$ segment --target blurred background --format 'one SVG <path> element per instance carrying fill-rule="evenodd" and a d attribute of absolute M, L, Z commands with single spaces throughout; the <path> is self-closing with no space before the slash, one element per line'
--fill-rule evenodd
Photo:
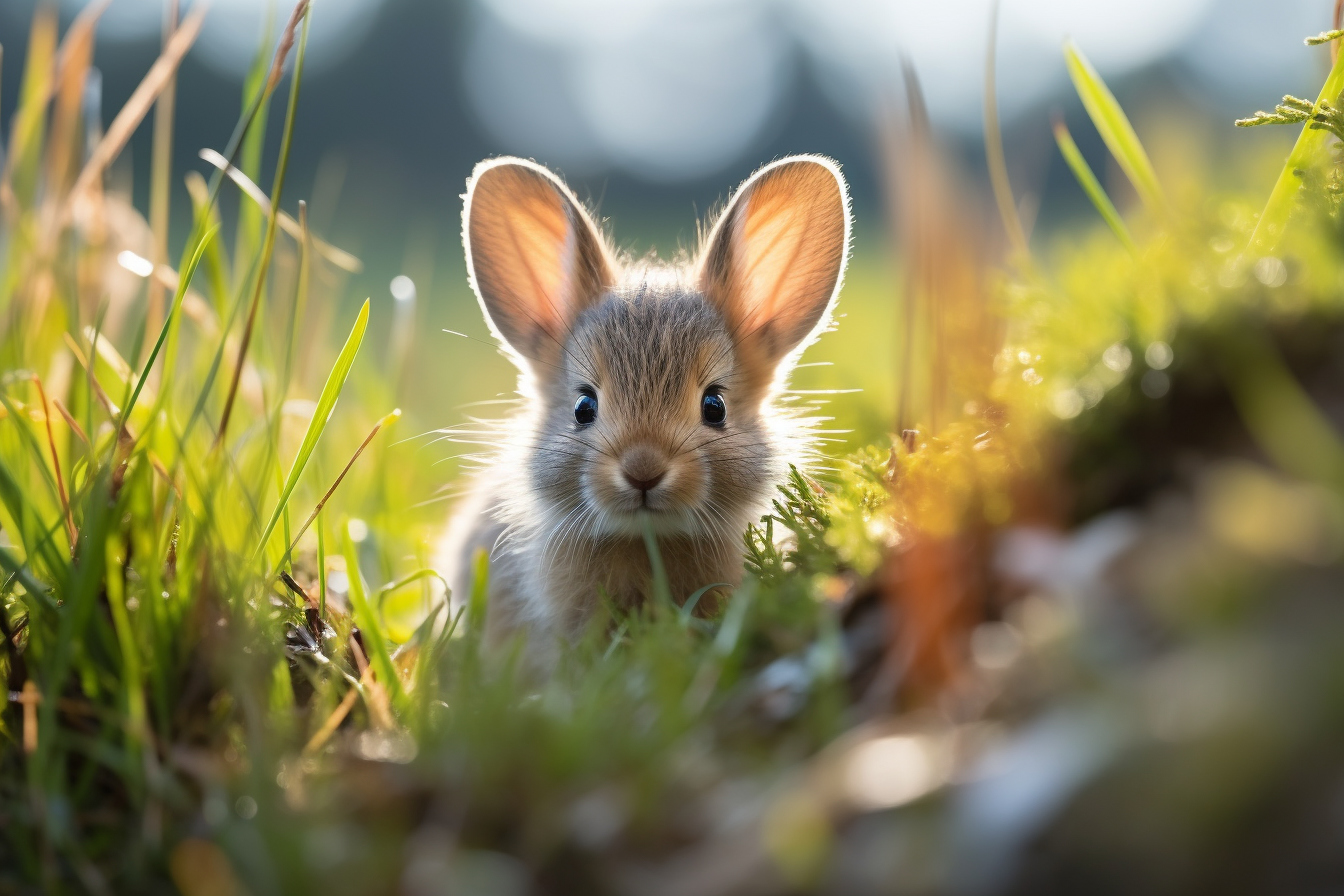
<path fill-rule="evenodd" d="M 966 194 L 986 196 L 981 133 L 989 0 L 572 0 L 317 0 L 285 207 L 308 198 L 314 231 L 363 259 L 363 271 L 323 299 L 350 303 L 371 296 L 373 328 L 400 371 L 399 400 L 427 427 L 456 424 L 465 404 L 509 390 L 512 373 L 488 346 L 440 332 L 446 327 L 483 339 L 487 334 L 466 283 L 459 239 L 460 193 L 475 161 L 499 153 L 526 155 L 554 168 L 612 223 L 617 244 L 639 255 L 655 247 L 665 258 L 694 243 L 696 222 L 760 163 L 790 152 L 820 152 L 838 158 L 852 184 L 856 213 L 856 255 L 841 309 L 841 327 L 808 357 L 838 364 L 800 371 L 801 387 L 867 387 L 865 392 L 836 397 L 833 410 L 858 443 L 890 428 L 893 375 L 881 368 L 895 340 L 894 273 L 883 228 L 882 123 L 905 104 L 902 59 L 919 75 L 931 122 L 971 185 Z M 1072 121 L 1084 153 L 1122 201 L 1129 189 L 1076 104 L 1059 49 L 1067 35 L 1077 40 L 1152 142 L 1148 109 L 1181 110 L 1185 135 L 1202 127 L 1214 155 L 1228 144 L 1280 154 L 1290 134 L 1233 133 L 1232 118 L 1274 105 L 1282 91 L 1312 96 L 1329 62 L 1324 48 L 1306 51 L 1301 38 L 1329 27 L 1330 4 L 1317 0 L 1133 0 L 1123 5 L 1065 0 L 1004 0 L 998 35 L 998 93 L 1010 171 L 1036 244 L 1093 212 L 1055 151 L 1048 123 L 1055 112 Z M 180 75 L 173 206 L 173 258 L 185 238 L 190 206 L 180 178 L 187 169 L 206 170 L 199 149 L 222 149 L 241 94 L 242 79 L 265 35 L 281 25 L 275 0 L 217 1 Z M 101 20 L 96 55 L 103 110 L 119 109 L 159 51 L 164 4 L 157 0 L 113 0 Z M 14 109 L 34 0 L 0 2 L 0 109 Z M 146 208 L 151 129 L 142 126 L 111 179 Z M 273 165 L 284 104 L 275 103 L 264 158 Z M 82 0 L 56 0 L 64 25 L 87 4 Z M 394 313 L 394 291 L 415 311 Z M 390 338 L 395 319 L 411 336 Z"/>

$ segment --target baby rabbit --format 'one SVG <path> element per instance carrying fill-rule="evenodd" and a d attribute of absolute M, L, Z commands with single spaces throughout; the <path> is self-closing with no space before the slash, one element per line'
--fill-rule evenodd
<path fill-rule="evenodd" d="M 795 156 L 767 165 L 742 184 L 710 229 L 694 262 L 674 265 L 620 258 L 568 188 L 544 167 L 513 157 L 484 161 L 475 168 L 465 194 L 463 233 L 469 278 L 491 329 L 519 370 L 520 412 L 500 424 L 495 446 L 449 527 L 444 557 L 456 602 L 471 594 L 473 557 L 480 548 L 490 552 L 487 636 L 491 640 L 520 629 L 565 637 L 577 633 L 605 598 L 620 606 L 633 606 L 651 594 L 650 562 L 643 535 L 649 526 L 657 539 L 673 598 L 679 603 L 705 585 L 740 581 L 744 530 L 766 512 L 791 463 L 805 463 L 811 451 L 810 423 L 774 403 L 801 351 L 828 325 L 847 259 L 850 227 L 847 186 L 835 162 L 818 156 Z"/>

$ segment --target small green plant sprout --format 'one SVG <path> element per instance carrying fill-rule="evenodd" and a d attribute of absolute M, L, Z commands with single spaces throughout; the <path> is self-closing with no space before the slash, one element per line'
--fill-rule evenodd
<path fill-rule="evenodd" d="M 1257 111 L 1252 117 L 1236 120 L 1235 124 L 1239 127 L 1253 127 L 1265 125 L 1308 123 L 1308 127 L 1315 130 L 1327 130 L 1338 138 L 1344 141 L 1344 112 L 1326 100 L 1319 102 L 1319 108 L 1307 100 L 1289 95 L 1285 95 L 1281 103 L 1276 106 L 1273 112 Z"/>
<path fill-rule="evenodd" d="M 1344 36 L 1344 29 L 1334 29 L 1334 30 L 1323 32 L 1317 35 L 1308 37 L 1303 40 L 1306 46 L 1316 46 L 1329 43 Z"/>

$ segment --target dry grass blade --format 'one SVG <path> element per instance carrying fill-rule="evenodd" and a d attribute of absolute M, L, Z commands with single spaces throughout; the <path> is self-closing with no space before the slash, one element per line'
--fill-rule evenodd
<path fill-rule="evenodd" d="M 309 0 L 299 0 L 292 11 L 281 37 L 268 78 L 267 91 L 273 91 L 278 84 L 281 77 L 286 59 L 295 42 L 295 35 L 299 24 L 303 19 L 309 5 Z"/>
<path fill-rule="evenodd" d="M 391 712 L 386 688 L 378 681 L 373 665 L 365 655 L 359 639 L 352 638 L 350 644 L 352 653 L 361 672 L 361 683 L 366 702 L 376 727 L 386 730 L 394 729 L 395 725 Z"/>
<path fill-rule="evenodd" d="M 169 78 L 156 103 L 152 146 L 149 220 L 153 243 L 153 262 L 158 266 L 168 261 L 168 231 L 170 219 L 170 200 L 173 136 L 176 94 L 176 77 Z M 161 324 L 164 311 L 165 289 L 155 280 L 150 280 L 148 293 L 146 330 L 154 333 Z M 177 27 L 179 16 L 179 0 L 167 0 L 165 11 L 163 39 L 165 49 Z"/>
<path fill-rule="evenodd" d="M 941 150 L 931 128 L 917 76 L 907 67 L 908 112 L 904 124 L 894 115 L 885 150 L 890 231 L 898 241 L 904 277 L 898 431 L 919 428 L 900 457 L 924 450 L 920 444 L 964 425 L 967 406 L 989 407 L 993 381 L 993 355 L 1002 342 L 1002 324 L 991 308 L 990 259 L 984 233 L 989 214 L 960 189 L 964 182 L 951 155 Z M 956 645 L 964 642 L 975 622 L 965 612 L 964 592 L 974 583 L 967 569 L 957 565 L 959 556 L 955 535 L 912 510 L 902 521 L 902 552 L 889 554 L 888 566 L 903 573 L 883 575 L 882 592 L 900 626 L 890 630 L 890 673 L 883 676 L 884 702 L 900 686 L 919 699 L 925 699 L 961 674 Z M 914 509 L 940 504 L 941 480 L 924 482 L 929 491 L 916 493 L 915 479 L 896 477 Z"/>
<path fill-rule="evenodd" d="M 44 421 L 58 491 L 64 515 L 70 548 L 73 556 L 77 540 L 77 533 L 74 523 L 68 494 L 65 485 L 50 418 L 50 405 L 40 377 L 34 374 L 32 380 L 42 401 Z"/>
<path fill-rule="evenodd" d="M 105 338 L 99 338 L 97 330 L 92 326 L 85 326 L 84 331 L 84 336 L 94 348 L 96 354 L 96 358 L 107 365 L 115 376 L 124 381 L 129 382 L 135 375 L 134 370 L 111 343 Z M 145 393 L 146 397 L 152 399 L 154 394 L 152 390 Z"/>
<path fill-rule="evenodd" d="M 53 95 L 67 79 L 73 66 L 86 67 L 87 63 L 82 60 L 93 41 L 97 23 L 110 4 L 111 0 L 99 0 L 83 8 L 72 23 L 61 43 L 56 60 L 56 76 L 52 84 Z"/>
<path fill-rule="evenodd" d="M 965 401 L 982 396 L 991 372 L 989 364 L 997 326 L 985 306 L 986 255 L 984 213 L 958 186 L 964 182 L 932 132 L 917 75 L 911 68 L 906 71 L 908 114 L 904 124 L 894 115 L 884 136 L 888 208 L 897 253 L 904 256 L 900 344 L 901 373 L 896 413 L 897 430 L 928 425 L 934 432 L 959 415 Z"/>
<path fill-rule="evenodd" d="M 264 215 L 271 215 L 271 202 L 265 192 L 242 171 L 229 163 L 225 157 L 213 149 L 205 148 L 198 153 L 200 158 L 225 173 L 259 208 Z M 325 241 L 310 235 L 311 245 L 322 257 L 335 266 L 350 273 L 359 273 L 362 269 L 362 261 L 353 255 Z M 281 210 L 278 221 L 279 227 L 295 240 L 302 241 L 304 237 L 304 228 L 295 218 Z"/>
<path fill-rule="evenodd" d="M 102 339 L 96 341 L 99 357 L 115 371 L 129 371 L 128 364 Z M 91 380 L 97 399 L 107 414 L 115 420 L 120 416 L 120 410 L 108 397 L 94 376 Z M 157 455 L 151 451 L 146 453 L 150 464 L 176 492 L 181 493 L 180 486 Z M 53 399 L 54 404 L 78 437 L 89 447 L 93 447 L 83 429 L 58 399 Z M 128 450 L 137 441 L 134 430 L 127 424 L 120 429 L 121 447 Z M 88 369 L 87 360 L 67 333 L 66 343 L 82 367 Z M 153 392 L 147 392 L 145 397 L 154 400 Z M 87 333 L 92 342 L 94 334 L 91 329 Z"/>
<path fill-rule="evenodd" d="M 63 335 L 67 346 L 78 363 L 90 376 L 90 382 L 93 388 L 95 396 L 106 414 L 115 419 L 119 416 L 120 410 L 111 400 L 92 371 L 88 358 L 75 340 L 68 332 Z M 125 437 L 125 430 L 123 426 L 122 436 Z M 97 334 L 93 333 L 90 338 L 91 338 Z M 99 344 L 103 340 L 97 340 Z"/>
<path fill-rule="evenodd" d="M 340 726 L 360 696 L 360 688 L 352 687 L 335 709 L 308 741 L 302 751 L 304 755 L 311 756 L 320 750 Z M 365 662 L 359 683 L 361 687 L 367 687 L 373 684 L 373 675 L 369 666 Z M 357 657 L 362 658 L 362 654 L 357 653 Z"/>
<path fill-rule="evenodd" d="M 22 735 L 24 752 L 30 755 L 36 752 L 38 745 L 38 717 L 37 708 L 41 700 L 40 694 L 34 681 L 30 679 L 24 683 L 21 696 L 18 701 L 23 705 L 23 731 Z"/>
<path fill-rule="evenodd" d="M 53 398 L 52 403 L 57 409 L 73 433 L 87 446 L 91 446 L 91 442 L 82 427 L 75 419 L 59 398 Z"/>
<path fill-rule="evenodd" d="M 1338 31 L 1344 26 L 1344 0 L 1336 0 L 1334 8 L 1332 20 L 1333 24 L 1333 30 Z M 1331 41 L 1330 47 L 1332 67 L 1338 62 L 1339 54 L 1339 41 Z"/>
<path fill-rule="evenodd" d="M 164 89 L 173 77 L 182 59 L 194 43 L 201 30 L 208 6 L 202 3 L 196 5 L 166 45 L 164 50 L 114 120 L 87 160 L 68 198 L 61 217 L 61 223 L 69 221 L 77 201 L 95 185 L 108 165 L 116 158 Z"/>
<path fill-rule="evenodd" d="M 88 358 L 69 334 L 65 332 L 64 337 L 66 344 L 79 364 L 88 374 L 96 398 L 106 414 L 114 421 L 120 420 L 121 410 L 110 399 L 92 371 Z M 122 421 L 118 434 L 117 462 L 119 471 L 123 471 L 130 453 L 137 440 L 134 432 L 126 421 Z M 147 458 L 153 469 L 180 495 L 181 489 L 160 459 L 151 452 L 147 452 Z M 114 350 L 109 354 L 104 351 L 105 340 L 99 339 L 94 342 L 98 349 L 99 356 L 116 370 L 118 363 L 125 371 L 130 369 Z M 59 401 L 53 400 L 58 409 L 78 435 L 91 446 L 87 436 L 83 430 Z M 91 331 L 88 335 L 92 341 L 97 334 Z"/>
<path fill-rule="evenodd" d="M 57 73 L 52 86 L 55 100 L 51 118 L 50 134 L 47 145 L 46 176 L 50 200 L 55 203 L 67 184 L 72 162 L 77 160 L 77 135 L 80 123 L 87 76 L 93 60 L 96 26 L 110 0 L 103 0 L 88 6 L 76 17 L 61 44 L 56 63 Z"/>

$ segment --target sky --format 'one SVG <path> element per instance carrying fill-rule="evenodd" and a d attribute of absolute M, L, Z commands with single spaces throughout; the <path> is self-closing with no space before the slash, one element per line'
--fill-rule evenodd
<path fill-rule="evenodd" d="M 884 97 L 900 87 L 903 59 L 917 71 L 935 125 L 955 135 L 975 137 L 981 128 L 980 105 L 992 0 L 476 0 L 458 4 L 461 33 L 442 37 L 461 44 L 456 75 L 475 121 L 500 150 L 542 159 L 575 175 L 616 170 L 651 182 L 676 183 L 705 178 L 753 150 L 779 121 L 798 68 L 807 67 L 827 102 L 848 120 L 867 120 Z M 1196 88 L 1246 112 L 1273 104 L 1278 95 L 1263 95 L 1265 84 L 1306 85 L 1319 78 L 1324 50 L 1306 51 L 1301 38 L 1329 28 L 1330 2 L 1310 0 L 1002 0 L 997 38 L 999 103 L 1005 123 L 1068 89 L 1059 46 L 1072 37 L 1108 80 L 1169 62 Z M 309 74 L 318 80 L 355 61 L 380 16 L 405 15 L 386 0 L 315 0 Z M 226 78 L 239 79 L 256 50 L 261 28 L 277 0 L 229 0 L 214 3 L 194 58 Z M 160 33 L 163 0 L 113 0 L 103 19 L 99 38 L 106 44 L 144 42 Z M 58 0 L 68 14 L 86 5 L 84 0 Z M 6 0 L 15 11 L 32 0 Z"/>

